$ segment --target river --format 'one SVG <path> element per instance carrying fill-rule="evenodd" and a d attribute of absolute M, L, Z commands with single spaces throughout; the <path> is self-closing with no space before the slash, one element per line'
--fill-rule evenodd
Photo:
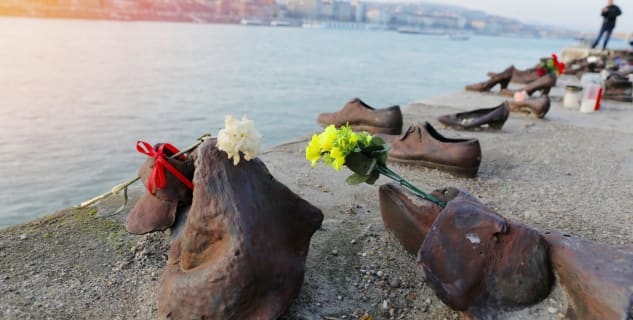
<path fill-rule="evenodd" d="M 559 52 L 571 42 L 566 40 L 472 36 L 469 41 L 453 41 L 441 36 L 401 34 L 394 32 L 258 27 L 233 25 L 0 18 L 0 191 L 0 227 L 16 224 L 74 205 L 103 192 L 134 175 L 146 157 L 135 151 L 135 142 L 140 139 L 153 143 L 166 141 L 183 148 L 204 132 L 216 134 L 223 125 L 224 115 L 247 116 L 255 121 L 267 147 L 320 130 L 315 121 L 318 113 L 339 110 L 350 98 L 359 97 L 376 108 L 407 103 L 461 89 L 465 84 L 484 80 L 486 71 L 500 71 L 512 63 L 520 68 L 532 66 L 540 57 Z"/>

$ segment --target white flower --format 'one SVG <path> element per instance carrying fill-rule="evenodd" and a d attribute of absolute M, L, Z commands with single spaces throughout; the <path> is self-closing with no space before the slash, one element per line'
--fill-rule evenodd
<path fill-rule="evenodd" d="M 219 131 L 217 141 L 217 148 L 227 153 L 229 159 L 233 158 L 234 166 L 238 164 L 240 160 L 240 150 L 244 155 L 244 159 L 248 161 L 256 157 L 260 150 L 262 139 L 261 134 L 255 129 L 253 121 L 248 119 L 245 115 L 241 120 L 236 120 L 230 115 L 225 117 L 225 128 Z"/>
<path fill-rule="evenodd" d="M 525 101 L 528 97 L 527 91 L 523 90 L 524 91 L 519 91 L 514 93 L 514 100 L 517 102 L 521 102 Z"/>

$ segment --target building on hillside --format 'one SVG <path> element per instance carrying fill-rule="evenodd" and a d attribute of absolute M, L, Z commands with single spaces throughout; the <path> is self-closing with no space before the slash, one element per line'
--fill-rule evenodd
<path fill-rule="evenodd" d="M 239 14 L 239 1 L 229 0 L 215 0 L 215 4 L 214 5 L 216 14 L 220 16 L 228 17 L 232 17 L 240 15 Z"/>
<path fill-rule="evenodd" d="M 350 3 L 346 1 L 334 0 L 323 0 L 321 6 L 321 18 L 324 19 L 334 20 L 341 21 L 349 21 L 353 20 L 353 14 L 352 7 Z"/>
<path fill-rule="evenodd" d="M 288 0 L 287 4 L 289 16 L 298 18 L 315 19 L 319 19 L 321 16 L 322 4 L 322 0 Z"/>
<path fill-rule="evenodd" d="M 365 20 L 365 16 L 366 6 L 359 0 L 352 0 L 350 4 L 351 4 L 354 14 L 354 21 L 359 22 L 364 22 Z"/>
<path fill-rule="evenodd" d="M 346 1 L 334 1 L 333 19 L 340 21 L 352 21 L 354 17 L 354 12 L 350 3 Z"/>
<path fill-rule="evenodd" d="M 481 32 L 485 30 L 487 25 L 486 21 L 481 19 L 476 19 L 478 20 L 474 20 L 470 21 L 470 24 L 471 28 L 477 31 Z"/>
<path fill-rule="evenodd" d="M 391 19 L 391 15 L 379 9 L 371 9 L 366 12 L 366 21 L 370 23 L 379 24 L 387 24 L 390 20 Z"/>
<path fill-rule="evenodd" d="M 272 20 L 274 12 L 275 6 L 274 0 L 240 0 L 238 8 L 238 13 L 240 17 L 250 19 L 254 19 L 263 20 L 267 21 Z"/>

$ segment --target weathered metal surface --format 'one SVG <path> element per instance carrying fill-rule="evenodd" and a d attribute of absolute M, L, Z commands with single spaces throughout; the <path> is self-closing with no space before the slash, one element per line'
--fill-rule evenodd
<path fill-rule="evenodd" d="M 260 160 L 242 161 L 236 167 L 228 160 L 226 154 L 216 148 L 214 140 L 208 140 L 200 148 L 194 179 L 193 201 L 181 238 L 173 243 L 165 270 L 162 276 L 158 296 L 158 309 L 160 318 L 181 319 L 274 319 L 280 316 L 297 296 L 301 287 L 305 270 L 305 262 L 311 237 L 321 224 L 323 216 L 320 210 L 301 198 L 275 179 Z"/>
<path fill-rule="evenodd" d="M 500 85 L 500 90 L 506 89 L 513 75 L 513 72 L 515 69 L 513 65 L 503 71 L 499 73 L 494 73 L 490 74 L 490 79 L 482 82 L 469 85 L 465 86 L 465 90 L 470 91 L 484 92 L 489 91 L 498 84 Z"/>
<path fill-rule="evenodd" d="M 545 236 L 551 247 L 551 256 L 555 272 L 560 283 L 568 294 L 569 306 L 567 313 L 568 319 L 602 319 L 606 320 L 615 319 L 633 320 L 633 246 L 609 246 L 590 241 L 580 239 L 554 231 L 546 231 Z"/>
<path fill-rule="evenodd" d="M 505 89 L 501 90 L 501 94 L 509 97 L 513 97 L 515 93 L 525 91 L 531 96 L 535 91 L 540 91 L 542 95 L 548 95 L 552 87 L 556 85 L 557 76 L 551 73 L 546 75 L 542 76 L 535 80 L 526 84 L 524 87 L 512 90 L 510 89 Z"/>
<path fill-rule="evenodd" d="M 448 114 L 438 117 L 438 121 L 445 125 L 456 129 L 465 130 L 475 130 L 480 129 L 484 126 L 489 129 L 493 129 L 500 130 L 508 118 L 510 113 L 510 109 L 506 100 L 497 106 L 490 108 L 482 108 L 470 111 Z"/>
<path fill-rule="evenodd" d="M 348 124 L 354 131 L 367 131 L 373 134 L 390 134 L 399 135 L 402 131 L 403 119 L 401 110 L 399 106 L 393 106 L 382 109 L 374 109 L 358 98 L 356 98 L 347 102 L 342 109 L 334 113 L 322 113 L 317 118 L 317 123 L 323 127 L 330 125 L 334 125 L 338 127 Z"/>
<path fill-rule="evenodd" d="M 537 303 L 548 296 L 554 281 L 549 255 L 549 246 L 541 234 L 537 231 L 523 225 L 510 222 L 474 199 L 457 195 L 437 217 L 423 243 L 418 256 L 418 262 L 426 280 L 441 300 L 454 310 L 463 311 L 466 316 L 475 319 L 494 319 L 505 311 L 515 310 Z"/>
<path fill-rule="evenodd" d="M 481 161 L 481 149 L 479 141 L 474 138 L 465 139 L 457 138 L 449 138 L 442 135 L 429 123 L 423 123 L 410 126 L 405 133 L 398 138 L 391 140 L 392 149 L 389 152 L 388 161 L 435 168 L 452 173 L 452 174 L 465 177 L 475 177 L 479 168 Z"/>
<path fill-rule="evenodd" d="M 531 98 L 521 101 L 512 100 L 508 102 L 511 112 L 517 112 L 527 113 L 543 119 L 551 107 L 551 101 L 548 95 L 544 95 L 536 98 Z"/>
<path fill-rule="evenodd" d="M 165 230 L 174 224 L 179 209 L 183 209 L 191 203 L 192 199 L 192 191 L 174 176 L 169 170 L 165 170 L 165 186 L 162 188 L 155 188 L 155 193 L 152 194 L 148 191 L 145 193 L 130 212 L 127 217 L 126 228 L 129 233 L 136 234 L 143 234 L 156 231 Z M 166 159 L 173 167 L 189 180 L 193 179 L 194 171 L 195 153 L 191 153 L 185 160 L 175 159 Z M 139 170 L 139 175 L 147 190 L 155 161 L 155 158 L 148 158 Z"/>
<path fill-rule="evenodd" d="M 385 227 L 393 233 L 408 253 L 417 254 L 425 237 L 442 208 L 438 205 L 423 199 L 402 187 L 394 183 L 387 183 L 379 187 L 379 198 L 381 214 Z M 459 190 L 454 188 L 446 188 L 433 191 L 431 194 L 445 203 L 451 200 L 461 193 L 466 194 Z"/>

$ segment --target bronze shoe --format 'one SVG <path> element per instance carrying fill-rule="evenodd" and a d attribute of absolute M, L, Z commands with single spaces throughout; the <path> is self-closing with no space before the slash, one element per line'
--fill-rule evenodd
<path fill-rule="evenodd" d="M 439 205 L 423 199 L 404 188 L 394 183 L 387 183 L 379 187 L 379 199 L 381 215 L 385 227 L 393 233 L 405 250 L 412 254 L 417 254 L 423 241 L 425 236 L 430 232 L 432 225 L 442 209 Z M 470 195 L 456 188 L 445 188 L 433 191 L 431 195 L 446 203 L 459 195 L 467 197 Z"/>
<path fill-rule="evenodd" d="M 173 242 L 161 280 L 157 296 L 159 319 L 277 319 L 283 314 L 298 295 L 304 279 L 305 263 L 312 235 L 321 225 L 324 216 L 320 210 L 293 192 L 273 177 L 262 161 L 257 158 L 234 165 L 224 152 L 217 149 L 214 139 L 208 139 L 200 146 L 194 179 L 193 201 L 180 239 Z"/>
<path fill-rule="evenodd" d="M 567 319 L 633 319 L 633 246 L 610 246 L 566 235 L 553 231 L 546 231 L 545 236 L 551 247 L 551 258 L 558 281 L 567 293 L 569 304 L 567 312 Z"/>
<path fill-rule="evenodd" d="M 607 78 L 605 82 L 605 87 L 603 97 L 603 99 L 610 100 L 625 102 L 629 102 L 633 101 L 633 83 L 628 80 L 628 76 L 617 72 L 612 72 Z"/>
<path fill-rule="evenodd" d="M 191 204 L 192 198 L 192 191 L 173 175 L 169 170 L 165 170 L 165 188 L 153 188 L 154 194 L 147 192 L 142 196 L 127 216 L 126 228 L 129 233 L 138 235 L 156 231 L 162 231 L 172 226 L 176 219 L 179 209 L 184 208 Z M 166 160 L 187 179 L 191 180 L 194 174 L 196 153 L 191 151 L 185 159 L 179 159 L 167 158 Z M 139 170 L 139 175 L 144 185 L 149 188 L 150 179 L 155 162 L 155 158 L 148 158 Z M 158 149 L 159 143 L 154 149 Z M 155 184 L 154 180 L 151 184 Z"/>
<path fill-rule="evenodd" d="M 541 77 L 537 74 L 535 66 L 534 68 L 529 68 L 524 70 L 520 70 L 515 68 L 514 69 L 512 73 L 512 77 L 510 82 L 517 83 L 525 84 L 533 81 Z M 498 74 L 493 72 L 489 72 L 486 74 L 490 77 L 493 77 Z"/>
<path fill-rule="evenodd" d="M 471 111 L 445 115 L 439 117 L 438 121 L 445 125 L 458 129 L 466 130 L 473 129 L 479 129 L 486 124 L 488 128 L 500 130 L 508 118 L 510 111 L 507 101 L 498 106 L 491 108 L 479 109 Z"/>
<path fill-rule="evenodd" d="M 481 160 L 481 149 L 478 139 L 453 139 L 447 138 L 441 135 L 427 122 L 422 125 L 417 125 L 409 127 L 407 131 L 400 137 L 393 140 L 391 149 L 388 156 L 388 161 L 416 165 L 443 170 L 455 175 L 465 177 L 472 177 L 476 176 Z"/>
<path fill-rule="evenodd" d="M 551 102 L 549 96 L 543 96 L 536 98 L 530 98 L 520 102 L 512 100 L 508 102 L 511 112 L 519 112 L 528 113 L 535 116 L 539 118 L 544 118 L 545 114 L 549 111 Z"/>
<path fill-rule="evenodd" d="M 556 85 L 556 81 L 557 79 L 556 75 L 550 73 L 539 78 L 529 83 L 523 88 L 514 90 L 506 89 L 501 90 L 501 94 L 509 97 L 513 97 L 516 92 L 525 91 L 531 96 L 535 91 L 541 91 L 541 95 L 548 95 L 552 87 Z"/>
<path fill-rule="evenodd" d="M 630 94 L 621 94 L 607 93 L 603 95 L 603 99 L 608 100 L 623 102 L 633 102 L 633 96 Z"/>
<path fill-rule="evenodd" d="M 521 70 L 516 69 L 512 77 L 511 82 L 515 83 L 526 84 L 536 80 L 541 77 L 537 74 L 536 69 L 537 68 L 529 68 L 531 69 Z"/>
<path fill-rule="evenodd" d="M 498 84 L 501 86 L 501 89 L 506 89 L 512 77 L 513 69 L 514 71 L 514 66 L 510 66 L 500 73 L 492 75 L 490 79 L 486 81 L 466 86 L 465 90 L 469 91 L 484 92 L 489 91 Z"/>
<path fill-rule="evenodd" d="M 345 104 L 343 108 L 339 111 L 334 113 L 323 113 L 318 116 L 317 121 L 320 126 L 325 127 L 332 124 L 338 127 L 348 124 L 355 131 L 367 131 L 371 133 L 396 134 L 401 134 L 403 120 L 401 111 L 399 106 L 394 106 L 383 109 L 374 109 L 359 99 L 355 98 Z"/>
<path fill-rule="evenodd" d="M 549 254 L 549 245 L 542 234 L 527 226 L 509 221 L 471 197 L 458 195 L 440 212 L 422 243 L 418 256 L 418 264 L 426 281 L 441 301 L 454 310 L 462 311 L 466 319 L 506 319 L 503 312 L 516 310 L 538 303 L 548 296 L 555 281 Z"/>

